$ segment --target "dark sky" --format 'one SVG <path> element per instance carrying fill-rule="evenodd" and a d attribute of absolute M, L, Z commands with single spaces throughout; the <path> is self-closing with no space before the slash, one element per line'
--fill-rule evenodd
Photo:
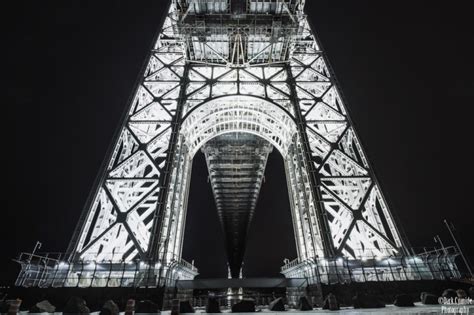
<path fill-rule="evenodd" d="M 162 15 L 166 1 L 85 0 L 47 1 L 18 2 L 18 7 L 3 11 L 10 16 L 5 27 L 8 32 L 1 40 L 8 57 L 3 59 L 3 75 L 6 94 L 2 107 L 8 111 L 2 115 L 2 156 L 8 176 L 3 178 L 2 203 L 0 222 L 0 283 L 13 279 L 18 267 L 9 260 L 19 252 L 31 250 L 37 240 L 42 241 L 44 251 L 64 251 L 128 99 Z M 359 135 L 375 168 L 385 194 L 414 246 L 433 246 L 432 236 L 439 233 L 446 243 L 451 243 L 441 220 L 445 217 L 454 222 L 466 251 L 474 262 L 472 183 L 472 119 L 470 115 L 474 97 L 473 28 L 467 7 L 455 1 L 436 7 L 434 2 L 416 1 L 360 1 L 308 0 L 307 12 L 327 52 L 343 90 Z M 245 270 L 247 275 L 276 275 L 283 258 L 295 256 L 288 201 L 281 158 L 276 152 L 271 155 L 254 223 L 251 228 Z M 221 233 L 214 207 L 210 187 L 206 185 L 206 171 L 203 156 L 198 156 L 194 165 L 184 252 L 186 258 L 195 259 L 204 277 L 225 275 L 225 260 Z"/>

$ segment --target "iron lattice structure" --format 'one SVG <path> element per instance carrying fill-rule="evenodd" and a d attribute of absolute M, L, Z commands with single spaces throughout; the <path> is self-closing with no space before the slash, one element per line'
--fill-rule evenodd
<path fill-rule="evenodd" d="M 284 159 L 298 258 L 282 270 L 287 277 L 301 277 L 309 266 L 315 266 L 320 259 L 335 259 L 340 256 L 345 260 L 360 261 L 407 255 L 406 247 L 350 119 L 333 73 L 303 11 L 305 0 L 173 0 L 153 48 L 106 166 L 74 232 L 62 273 L 69 279 L 63 285 L 158 285 L 171 278 L 192 279 L 197 273 L 196 268 L 181 259 L 192 159 L 201 148 L 205 154 L 220 219 L 225 232 L 229 265 L 233 276 L 238 276 L 245 247 L 246 233 L 254 211 L 268 155 L 273 147 L 280 152 Z M 106 262 L 108 267 L 100 276 L 97 265 Z M 133 273 L 133 281 L 124 281 L 124 274 Z M 24 267 L 23 279 L 28 272 Z"/>

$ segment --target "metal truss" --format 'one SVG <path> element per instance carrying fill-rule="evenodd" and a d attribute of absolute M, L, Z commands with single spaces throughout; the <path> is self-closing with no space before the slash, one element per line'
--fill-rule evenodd
<path fill-rule="evenodd" d="M 299 263 L 340 256 L 349 259 L 381 258 L 401 254 L 404 250 L 402 239 L 348 115 L 333 74 L 303 12 L 304 0 L 265 0 L 231 1 L 173 0 L 116 141 L 107 166 L 82 216 L 69 248 L 69 263 L 90 262 L 128 263 L 137 260 L 153 262 L 158 266 L 151 271 L 160 280 L 172 264 L 187 266 L 181 257 L 192 161 L 195 154 L 202 148 L 206 155 L 213 191 L 226 235 L 229 256 L 242 257 L 245 246 L 245 232 L 254 210 L 268 153 L 272 146 L 283 155 Z M 246 194 L 242 207 L 230 207 L 230 194 L 241 197 Z M 234 275 L 240 271 L 239 258 L 230 263 Z M 250 177 L 244 176 L 243 165 L 257 172 Z M 220 168 L 234 167 L 240 170 L 222 174 Z M 238 153 L 242 146 L 255 152 Z M 228 179 L 234 175 L 244 179 L 240 182 Z M 229 160 L 227 156 L 237 154 L 239 159 Z M 234 141 L 238 134 L 245 143 Z M 228 189 L 226 182 L 232 182 L 232 188 Z M 196 273 L 188 272 L 189 278 Z"/>
<path fill-rule="evenodd" d="M 312 164 L 311 171 L 314 175 L 320 201 L 330 227 L 335 253 L 354 258 L 360 258 L 376 256 L 384 257 L 396 254 L 403 246 L 399 233 L 361 146 L 341 98 L 335 81 L 328 67 L 323 54 L 310 29 L 305 18 L 301 24 L 306 42 L 298 42 L 290 59 L 291 85 L 305 123 L 305 127 Z M 313 40 L 312 44 L 307 43 L 309 39 Z"/>

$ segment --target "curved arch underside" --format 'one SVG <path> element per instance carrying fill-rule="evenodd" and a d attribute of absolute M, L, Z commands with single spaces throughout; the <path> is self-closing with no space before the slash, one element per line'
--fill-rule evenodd
<path fill-rule="evenodd" d="M 195 108 L 188 114 L 181 127 L 181 133 L 189 151 L 189 157 L 192 158 L 197 151 L 207 142 L 218 135 L 237 132 L 250 133 L 261 137 L 269 142 L 277 148 L 283 156 L 287 155 L 290 146 L 297 131 L 295 122 L 288 112 L 276 105 L 264 100 L 254 97 L 242 95 L 236 96 L 228 96 L 221 98 L 211 100 Z"/>
<path fill-rule="evenodd" d="M 238 277 L 240 272 L 246 247 L 247 233 L 253 218 L 268 157 L 274 146 L 285 158 L 296 136 L 297 130 L 293 117 L 278 105 L 254 96 L 235 95 L 216 98 L 194 107 L 187 114 L 182 124 L 180 132 L 183 138 L 183 143 L 187 149 L 189 158 L 192 159 L 197 151 L 201 149 L 205 155 L 211 184 L 221 225 L 226 237 L 225 243 L 230 271 L 233 277 Z"/>

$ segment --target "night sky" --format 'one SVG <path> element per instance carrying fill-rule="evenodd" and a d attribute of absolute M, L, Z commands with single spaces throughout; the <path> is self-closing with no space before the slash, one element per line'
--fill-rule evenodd
<path fill-rule="evenodd" d="M 164 0 L 144 1 L 87 1 L 86 0 L 18 2 L 19 7 L 3 12 L 9 15 L 2 43 L 7 55 L 3 60 L 3 76 L 7 91 L 1 106 L 8 111 L 2 115 L 2 160 L 9 177 L 3 179 L 0 225 L 0 284 L 13 280 L 19 268 L 10 260 L 21 251 L 31 251 L 37 239 L 43 242 L 43 251 L 65 251 L 73 230 L 131 94 L 166 5 Z M 474 263 L 472 183 L 472 110 L 474 95 L 473 29 L 470 11 L 455 1 L 444 3 L 445 7 L 435 7 L 434 2 L 416 1 L 361 1 L 307 0 L 307 11 L 339 80 L 358 133 L 373 164 L 384 192 L 413 246 L 433 246 L 433 236 L 439 233 L 446 244 L 452 244 L 442 221 L 445 217 L 454 223 L 465 250 Z M 293 259 L 296 255 L 282 158 L 275 149 L 269 159 L 266 177 L 250 233 L 244 271 L 245 276 L 276 276 L 284 258 Z M 183 257 L 195 261 L 203 277 L 226 276 L 223 234 L 219 225 L 203 156 L 199 153 L 194 162 Z"/>

